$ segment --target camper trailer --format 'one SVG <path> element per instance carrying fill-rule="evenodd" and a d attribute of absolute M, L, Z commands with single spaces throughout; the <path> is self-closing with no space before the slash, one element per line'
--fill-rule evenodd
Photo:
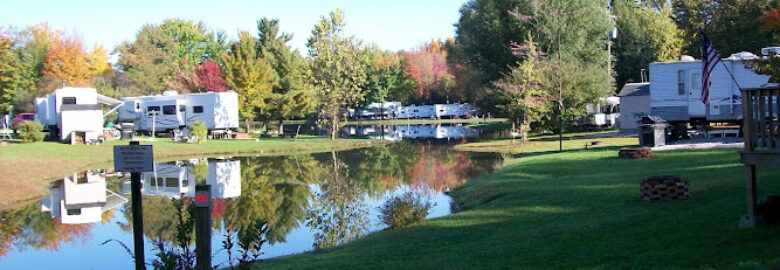
<path fill-rule="evenodd" d="M 122 102 L 118 100 L 101 95 L 93 88 L 76 88 L 66 87 L 55 91 L 43 98 L 36 98 L 35 103 L 37 110 L 35 118 L 43 125 L 45 131 L 49 131 L 54 137 L 59 137 L 60 141 L 70 141 L 71 143 L 82 142 L 90 142 L 97 141 L 98 136 L 101 134 L 105 116 L 122 106 Z M 101 104 L 111 106 L 109 111 L 104 113 Z"/>
<path fill-rule="evenodd" d="M 467 103 L 463 104 L 457 103 L 451 104 L 438 104 L 434 105 L 435 110 L 435 114 L 437 118 L 451 118 L 464 117 L 469 118 L 473 116 L 476 112 L 476 108 L 471 105 Z"/>
<path fill-rule="evenodd" d="M 681 61 L 651 63 L 649 67 L 650 89 L 650 114 L 658 116 L 672 123 L 699 122 L 733 122 L 742 119 L 741 96 L 739 88 L 734 82 L 724 65 L 730 70 L 741 88 L 751 88 L 758 87 L 768 82 L 769 76 L 760 75 L 745 67 L 745 61 L 758 59 L 755 55 L 747 52 L 742 52 L 723 59 L 714 69 L 711 75 L 710 103 L 707 107 L 701 100 L 701 94 L 702 64 L 700 60 L 696 60 L 689 56 L 683 56 Z"/>
<path fill-rule="evenodd" d="M 165 91 L 163 95 L 120 98 L 124 104 L 123 108 L 119 110 L 118 121 L 124 123 L 130 122 L 135 124 L 135 130 L 149 132 L 170 131 L 190 126 L 198 120 L 204 123 L 209 130 L 238 130 L 238 95 L 235 91 L 183 94 L 179 94 L 175 91 Z"/>
<path fill-rule="evenodd" d="M 600 98 L 598 103 L 594 104 L 589 104 L 586 106 L 587 116 L 587 123 L 589 126 L 600 127 L 613 127 L 615 126 L 620 115 L 620 102 L 619 97 L 610 97 Z"/>

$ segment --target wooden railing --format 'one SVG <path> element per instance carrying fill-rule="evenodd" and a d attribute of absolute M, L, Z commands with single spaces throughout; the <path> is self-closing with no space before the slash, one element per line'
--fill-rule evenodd
<path fill-rule="evenodd" d="M 778 115 L 780 115 L 780 85 L 774 85 L 766 87 L 749 89 L 742 90 L 743 122 L 743 130 L 745 141 L 745 153 L 759 152 L 769 154 L 775 154 L 780 155 L 780 137 L 778 133 L 780 126 L 778 122 Z"/>

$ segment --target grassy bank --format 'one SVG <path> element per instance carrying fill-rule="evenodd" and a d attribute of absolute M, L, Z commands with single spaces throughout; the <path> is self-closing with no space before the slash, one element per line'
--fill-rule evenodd
<path fill-rule="evenodd" d="M 492 118 L 488 119 L 476 118 L 471 118 L 469 119 L 438 119 L 440 120 L 432 119 L 400 119 L 378 120 L 350 120 L 345 124 L 352 125 L 415 125 L 422 124 L 426 125 L 441 124 L 455 124 L 459 123 L 466 124 L 478 124 L 497 123 L 506 122 L 506 118 Z"/>
<path fill-rule="evenodd" d="M 0 148 L 0 188 L 5 194 L 4 200 L 0 200 L 0 209 L 18 204 L 44 196 L 49 182 L 74 172 L 95 168 L 107 168 L 113 166 L 113 145 L 126 145 L 128 141 L 112 141 L 98 146 L 76 145 L 69 145 L 53 142 L 42 142 L 26 144 L 10 143 L 5 147 Z M 342 150 L 385 143 L 380 141 L 352 139 L 341 139 L 334 141 L 324 138 L 303 136 L 296 139 L 267 138 L 258 141 L 250 140 L 211 140 L 198 144 L 173 143 L 169 138 L 159 138 L 153 143 L 154 149 L 155 161 L 173 160 L 179 158 L 190 158 L 226 155 L 239 155 L 262 154 L 269 155 L 278 154 Z M 141 144 L 150 144 L 142 140 Z"/>
<path fill-rule="evenodd" d="M 490 152 L 512 154 L 526 154 L 535 155 L 547 153 L 555 153 L 560 150 L 559 139 L 557 135 L 543 135 L 539 136 L 530 136 L 529 141 L 524 143 L 520 137 L 516 138 L 514 141 L 507 139 L 468 143 L 455 146 L 456 150 L 461 151 L 484 152 Z M 564 134 L 562 142 L 562 150 L 568 151 L 619 146 L 633 146 L 638 144 L 638 139 L 635 137 L 624 137 L 604 138 L 592 137 L 610 132 L 597 132 L 595 133 L 576 133 Z"/>
<path fill-rule="evenodd" d="M 453 195 L 464 211 L 448 216 L 426 221 L 408 228 L 376 233 L 343 246 L 269 260 L 258 264 L 258 268 L 283 269 L 431 269 L 465 269 L 680 268 L 762 269 L 780 266 L 780 226 L 741 230 L 737 227 L 739 219 L 745 212 L 744 168 L 739 162 L 738 149 L 720 149 L 656 152 L 654 158 L 645 160 L 617 160 L 617 145 L 568 152 L 526 156 L 508 161 L 505 168 L 499 172 L 474 179 L 453 190 Z M 690 178 L 692 198 L 686 201 L 664 202 L 645 202 L 638 199 L 641 178 L 660 174 L 678 174 Z M 780 168 L 759 167 L 758 184 L 760 197 L 780 191 Z M 621 144 L 613 139 L 601 139 L 606 144 Z"/>

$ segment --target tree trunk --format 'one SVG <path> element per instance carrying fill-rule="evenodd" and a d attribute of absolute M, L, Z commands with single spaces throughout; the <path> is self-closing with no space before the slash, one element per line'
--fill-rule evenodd
<path fill-rule="evenodd" d="M 278 124 L 278 135 L 281 136 L 284 134 L 283 128 L 284 126 L 284 119 L 282 118 L 280 118 Z"/>
<path fill-rule="evenodd" d="M 528 121 L 527 117 L 524 117 L 520 127 L 520 130 L 522 138 L 522 142 L 524 143 L 528 142 L 528 137 L 527 139 L 528 132 L 526 128 Z"/>
<path fill-rule="evenodd" d="M 251 125 L 251 121 L 249 119 L 245 119 L 245 124 L 246 132 L 249 133 L 250 133 Z"/>

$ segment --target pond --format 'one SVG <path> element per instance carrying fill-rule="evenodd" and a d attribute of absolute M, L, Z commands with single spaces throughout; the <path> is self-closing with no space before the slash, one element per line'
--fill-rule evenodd
<path fill-rule="evenodd" d="M 184 253 L 194 250 L 192 235 L 181 234 L 180 220 L 186 220 L 196 184 L 204 182 L 212 186 L 212 206 L 213 233 L 212 240 L 213 264 L 228 268 L 228 261 L 235 262 L 239 254 L 237 231 L 248 232 L 255 227 L 264 240 L 259 258 L 267 258 L 304 252 L 317 248 L 339 245 L 387 227 L 379 219 L 379 207 L 392 195 L 410 192 L 434 205 L 427 217 L 431 218 L 450 214 L 452 201 L 444 192 L 464 183 L 470 178 L 494 171 L 501 166 L 501 158 L 498 154 L 457 152 L 452 150 L 453 145 L 479 138 L 479 131 L 462 126 L 418 126 L 345 127 L 342 136 L 381 137 L 397 142 L 383 146 L 338 152 L 286 156 L 228 157 L 182 160 L 155 164 L 155 173 L 142 173 L 146 262 L 151 263 L 165 252 Z M 135 265 L 129 251 L 133 249 L 129 177 L 104 170 L 94 170 L 74 174 L 52 184 L 49 196 L 24 207 L 0 211 L 0 269 L 59 268 L 75 269 L 131 268 Z M 227 251 L 224 244 L 228 237 L 235 244 Z"/>

